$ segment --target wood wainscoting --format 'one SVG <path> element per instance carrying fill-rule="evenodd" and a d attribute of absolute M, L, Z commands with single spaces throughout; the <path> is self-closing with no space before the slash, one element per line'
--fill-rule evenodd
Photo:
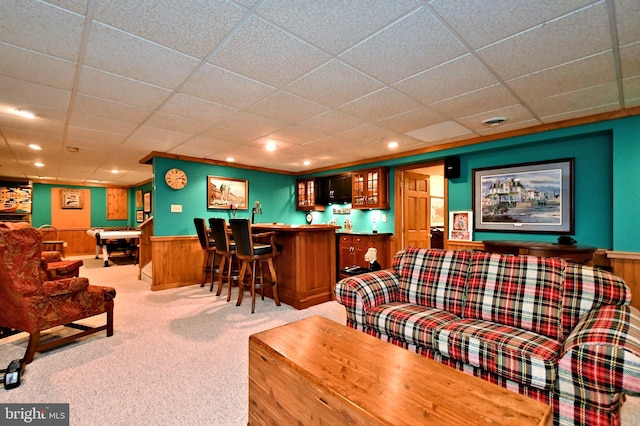
<path fill-rule="evenodd" d="M 66 256 L 74 256 L 95 254 L 96 239 L 87 234 L 87 228 L 57 228 L 58 236 L 58 240 L 65 241 L 64 254 Z"/>
<path fill-rule="evenodd" d="M 160 290 L 192 285 L 198 283 L 201 279 L 202 273 L 203 251 L 196 236 L 155 236 L 150 238 L 151 242 L 152 264 L 152 281 L 151 290 Z"/>
<path fill-rule="evenodd" d="M 632 297 L 632 301 L 631 305 L 640 310 L 640 253 L 634 252 L 623 252 L 607 251 L 607 257 L 613 272 L 613 273 L 622 278 L 631 289 Z"/>

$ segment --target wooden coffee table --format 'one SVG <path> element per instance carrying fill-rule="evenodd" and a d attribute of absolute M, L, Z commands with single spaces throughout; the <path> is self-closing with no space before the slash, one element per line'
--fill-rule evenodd
<path fill-rule="evenodd" d="M 319 316 L 315 316 L 253 335 L 249 339 L 249 424 L 400 425 L 432 424 L 437 425 L 544 425 L 550 420 L 551 408 L 547 405 L 496 385 L 448 367 L 399 347 Z"/>

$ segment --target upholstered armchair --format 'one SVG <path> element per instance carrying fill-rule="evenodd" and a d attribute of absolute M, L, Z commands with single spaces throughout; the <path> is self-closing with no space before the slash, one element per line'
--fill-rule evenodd
<path fill-rule="evenodd" d="M 62 260 L 62 254 L 58 251 L 42 251 L 41 256 L 44 262 L 44 266 L 46 269 L 47 275 L 49 280 L 55 280 L 63 278 L 79 277 L 79 270 L 83 263 L 82 259 L 74 260 Z"/>
<path fill-rule="evenodd" d="M 106 330 L 108 336 L 113 335 L 113 313 L 115 293 L 115 288 L 89 285 L 87 278 L 78 277 L 50 280 L 46 270 L 42 269 L 43 261 L 41 255 L 41 237 L 37 230 L 32 228 L 10 229 L 0 227 L 0 300 L 2 304 L 0 311 L 0 328 L 6 328 L 28 332 L 30 336 L 24 359 L 25 364 L 31 363 L 35 354 L 99 331 Z M 40 342 L 41 332 L 62 325 L 78 330 L 74 334 L 51 341 Z M 73 323 L 79 320 L 106 313 L 106 324 L 95 327 L 91 327 Z"/>

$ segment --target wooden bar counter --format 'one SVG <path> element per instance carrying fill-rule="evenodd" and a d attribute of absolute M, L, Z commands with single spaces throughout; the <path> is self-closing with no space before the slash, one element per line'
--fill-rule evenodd
<path fill-rule="evenodd" d="M 278 293 L 280 301 L 298 309 L 302 309 L 332 300 L 334 292 L 336 264 L 336 253 L 335 230 L 340 228 L 334 225 L 292 225 L 270 224 L 254 224 L 251 229 L 256 232 L 276 231 L 276 243 L 282 246 L 282 253 L 276 257 L 276 269 L 278 277 Z M 265 289 L 265 295 L 269 295 L 270 289 Z"/>

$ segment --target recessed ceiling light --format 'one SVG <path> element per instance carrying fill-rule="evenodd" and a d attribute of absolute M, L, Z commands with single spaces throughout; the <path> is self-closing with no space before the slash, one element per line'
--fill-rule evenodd
<path fill-rule="evenodd" d="M 393 149 L 397 148 L 398 146 L 398 142 L 394 141 L 390 142 L 389 141 L 388 148 Z"/>
<path fill-rule="evenodd" d="M 35 150 L 40 150 L 42 149 L 39 145 L 35 144 L 30 144 L 28 145 L 30 149 Z"/>
<path fill-rule="evenodd" d="M 227 157 L 226 160 L 228 162 L 233 162 L 235 161 L 234 157 Z"/>
<path fill-rule="evenodd" d="M 306 166 L 307 166 L 311 164 L 312 163 L 308 160 L 306 160 L 302 163 Z"/>
<path fill-rule="evenodd" d="M 482 123 L 490 127 L 493 127 L 501 125 L 507 121 L 508 121 L 508 117 L 495 117 L 484 120 Z"/>
<path fill-rule="evenodd" d="M 116 169 L 112 169 L 111 171 L 113 174 L 117 174 L 121 172 L 120 171 Z"/>
<path fill-rule="evenodd" d="M 66 148 L 68 152 L 76 153 L 79 152 L 79 148 L 74 146 L 67 146 Z"/>
<path fill-rule="evenodd" d="M 34 166 L 39 167 L 44 167 L 44 164 L 40 162 L 36 162 L 35 161 Z"/>
<path fill-rule="evenodd" d="M 274 151 L 276 148 L 276 144 L 274 142 L 270 142 L 268 143 L 267 143 L 265 148 L 266 148 L 267 151 Z"/>
<path fill-rule="evenodd" d="M 38 116 L 36 114 L 28 110 L 14 109 L 15 114 L 20 116 L 24 118 L 33 119 L 34 119 Z"/>

